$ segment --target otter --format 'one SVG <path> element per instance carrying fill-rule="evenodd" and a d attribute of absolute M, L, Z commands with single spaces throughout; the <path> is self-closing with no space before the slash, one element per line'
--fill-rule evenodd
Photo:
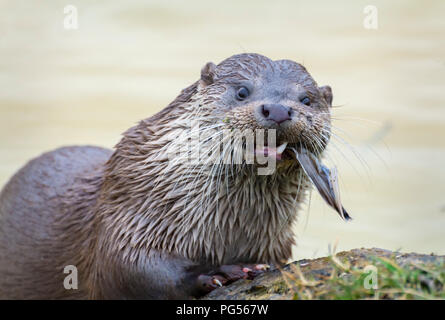
<path fill-rule="evenodd" d="M 267 269 L 269 265 L 282 265 L 290 259 L 295 237 L 292 226 L 297 220 L 298 210 L 305 199 L 310 183 L 290 150 L 302 145 L 317 158 L 321 158 L 330 138 L 332 94 L 330 86 L 318 86 L 304 66 L 290 60 L 273 60 L 258 54 L 237 54 L 217 64 L 209 62 L 202 68 L 200 79 L 183 90 L 175 100 L 162 110 L 126 131 L 114 151 L 92 146 L 62 147 L 33 159 L 17 172 L 4 187 L 0 195 L 0 298 L 15 299 L 178 299 L 195 297 L 240 278 L 251 278 Z M 273 173 L 261 175 L 254 169 L 262 166 L 256 162 L 190 164 L 183 155 L 175 155 L 172 151 L 181 149 L 194 132 L 186 125 L 189 120 L 200 121 L 199 133 L 208 133 L 207 138 L 198 140 L 201 147 L 219 145 L 214 137 L 224 131 L 265 129 L 266 135 L 275 130 L 276 147 L 256 148 L 277 160 Z M 65 266 L 74 266 L 77 271 L 78 289 L 64 289 Z M 220 158 L 246 147 L 245 142 L 226 144 L 219 154 Z"/>

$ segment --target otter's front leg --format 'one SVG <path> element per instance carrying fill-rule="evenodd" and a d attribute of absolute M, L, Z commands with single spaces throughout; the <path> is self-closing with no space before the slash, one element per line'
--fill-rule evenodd
<path fill-rule="evenodd" d="M 90 286 L 91 290 L 90 298 L 95 299 L 188 299 L 197 291 L 197 277 L 205 270 L 192 261 L 172 254 L 161 252 L 151 249 L 146 255 L 139 251 L 137 256 L 133 256 L 128 252 L 121 252 L 108 256 L 100 256 L 95 258 L 95 266 L 92 279 Z"/>
<path fill-rule="evenodd" d="M 251 264 L 239 265 L 226 265 L 214 268 L 196 263 L 188 259 L 171 254 L 150 250 L 149 254 L 145 256 L 140 255 L 136 260 L 131 262 L 121 257 L 114 257 L 113 262 L 107 259 L 107 263 L 103 260 L 99 262 L 102 267 L 96 270 L 95 280 L 92 289 L 91 298 L 96 299 L 187 299 L 201 296 L 218 287 L 242 278 L 251 279 L 268 268 L 268 265 L 255 265 Z"/>

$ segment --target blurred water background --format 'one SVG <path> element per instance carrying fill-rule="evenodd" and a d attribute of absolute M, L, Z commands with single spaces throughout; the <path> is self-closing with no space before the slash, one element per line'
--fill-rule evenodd
<path fill-rule="evenodd" d="M 91 144 L 112 148 L 118 141 L 122 132 L 140 120 L 163 108 L 185 87 L 198 79 L 200 68 L 208 61 L 218 62 L 233 54 L 245 52 L 261 53 L 273 59 L 287 58 L 303 63 L 320 85 L 330 84 L 334 94 L 333 122 L 337 136 L 329 148 L 327 162 L 336 164 L 339 169 L 343 203 L 355 220 L 349 223 L 342 222 L 337 214 L 325 205 L 319 195 L 313 192 L 310 203 L 302 212 L 297 226 L 298 244 L 294 251 L 294 258 L 309 258 L 328 254 L 328 247 L 338 243 L 337 250 L 361 247 L 370 247 L 445 254 L 445 34 L 445 1 L 372 1 L 378 10 L 378 30 L 363 27 L 368 1 L 205 1 L 48 1 L 2 1 L 0 8 L 0 187 L 29 159 L 59 146 Z M 71 4 L 78 9 L 78 30 L 64 29 L 64 6 Z"/>

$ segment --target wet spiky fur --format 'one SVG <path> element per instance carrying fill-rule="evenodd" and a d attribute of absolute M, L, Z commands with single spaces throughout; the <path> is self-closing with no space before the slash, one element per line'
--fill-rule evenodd
<path fill-rule="evenodd" d="M 125 282 L 146 282 L 144 264 L 152 255 L 161 261 L 186 258 L 186 266 L 193 264 L 211 266 L 240 263 L 283 263 L 290 258 L 295 236 L 291 228 L 309 185 L 306 177 L 295 163 L 286 162 L 280 163 L 273 175 L 256 175 L 256 165 L 227 163 L 222 165 L 208 162 L 193 165 L 184 157 L 169 158 L 169 150 L 181 149 L 194 133 L 190 128 L 190 120 L 200 120 L 200 132 L 216 136 L 224 129 L 260 128 L 251 111 L 259 101 L 236 108 L 227 107 L 227 102 L 221 99 L 233 83 L 276 73 L 285 79 L 292 78 L 307 90 L 308 94 L 318 103 L 321 111 L 308 110 L 290 100 L 291 106 L 302 118 L 311 113 L 311 124 L 296 123 L 295 128 L 279 133 L 278 139 L 292 139 L 307 143 L 308 147 L 321 152 L 327 144 L 330 121 L 327 102 L 313 80 L 301 65 L 285 60 L 275 62 L 257 54 L 243 54 L 226 59 L 215 69 L 203 70 L 201 80 L 183 90 L 176 100 L 156 115 L 141 121 L 134 127 L 125 132 L 115 151 L 106 163 L 89 178 L 92 183 L 88 187 L 87 180 L 72 186 L 70 194 L 63 198 L 69 208 L 63 217 L 66 236 L 60 236 L 61 241 L 71 242 L 83 279 L 82 294 L 94 298 L 115 297 L 109 292 L 129 285 Z M 242 144 L 235 144 L 221 151 L 221 159 L 242 149 Z M 185 279 L 171 279 L 175 286 L 183 284 Z M 209 140 L 200 140 L 201 147 L 209 147 Z M 175 297 L 175 294 L 160 294 L 151 297 Z M 174 269 L 180 263 L 164 266 Z M 88 207 L 82 203 L 88 198 Z M 157 258 L 164 254 L 169 258 Z M 60 264 L 71 259 L 63 259 Z M 129 297 L 138 296 L 134 292 Z"/>

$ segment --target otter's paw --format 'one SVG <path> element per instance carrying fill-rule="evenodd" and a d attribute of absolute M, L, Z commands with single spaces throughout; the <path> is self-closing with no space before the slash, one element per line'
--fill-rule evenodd
<path fill-rule="evenodd" d="M 203 274 L 198 277 L 198 286 L 203 292 L 207 293 L 217 288 L 231 283 L 237 280 L 242 279 L 252 279 L 262 273 L 268 270 L 270 266 L 266 264 L 251 264 L 247 265 L 223 265 L 214 271 L 208 274 Z"/>
<path fill-rule="evenodd" d="M 254 278 L 258 275 L 270 269 L 270 266 L 266 264 L 250 264 L 248 265 L 224 265 L 220 267 L 215 272 L 216 275 L 221 275 L 226 278 L 228 282 L 233 282 L 239 279 L 250 279 L 250 280 Z"/>

